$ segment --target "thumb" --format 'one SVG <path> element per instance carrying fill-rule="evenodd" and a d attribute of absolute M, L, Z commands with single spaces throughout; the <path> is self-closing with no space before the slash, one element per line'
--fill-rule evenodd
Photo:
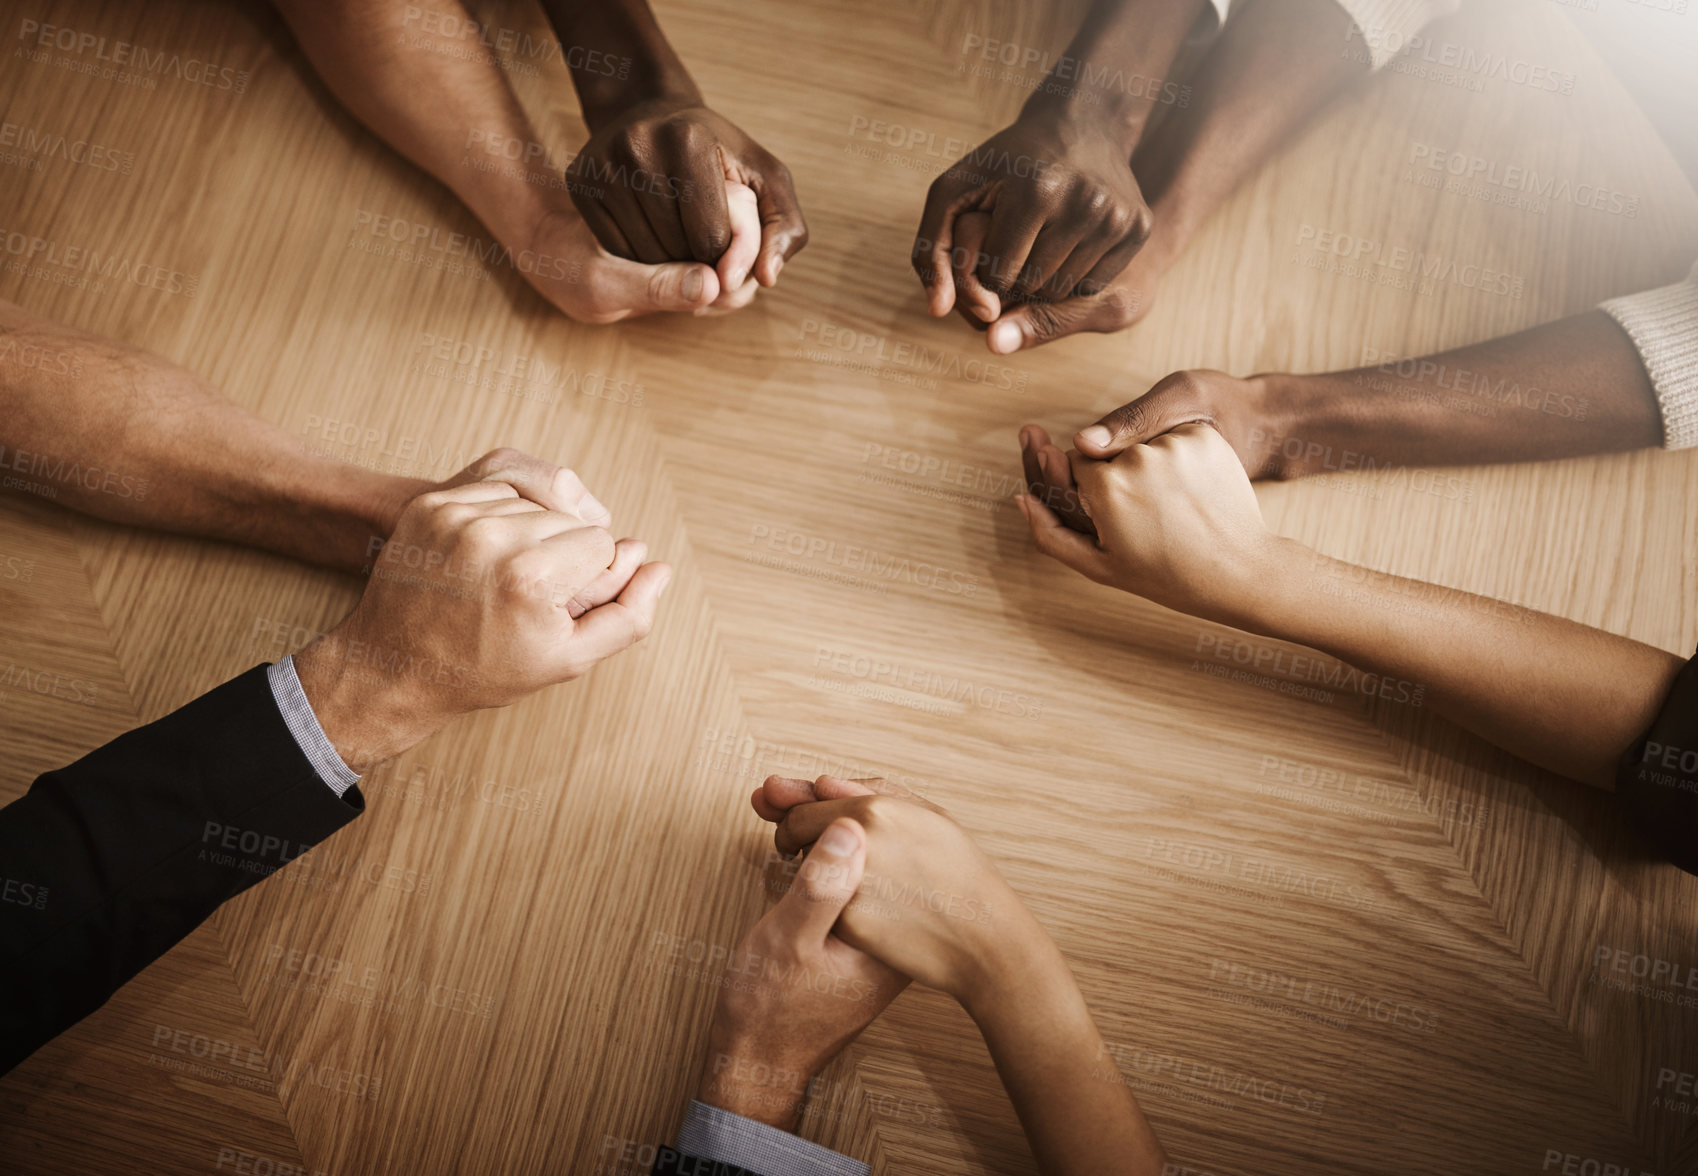
<path fill-rule="evenodd" d="M 1107 458 L 1188 423 L 1214 420 L 1214 414 L 1204 399 L 1200 382 L 1190 372 L 1179 372 L 1164 378 L 1143 396 L 1116 409 L 1075 435 L 1075 445 L 1083 455 L 1095 458 Z"/>
<path fill-rule="evenodd" d="M 1007 354 L 1040 346 L 1082 331 L 1111 331 L 1119 328 L 1112 304 L 1097 294 L 1054 302 L 1033 301 L 1022 304 L 1006 312 L 989 327 L 986 338 L 989 349 L 996 354 Z"/>
<path fill-rule="evenodd" d="M 615 259 L 607 268 L 608 287 L 603 300 L 629 310 L 633 316 L 656 312 L 692 312 L 712 304 L 720 292 L 719 279 L 713 267 L 698 262 L 673 262 L 657 265 L 647 265 L 622 259 Z"/>
<path fill-rule="evenodd" d="M 832 822 L 809 850 L 789 891 L 774 909 L 774 916 L 789 934 L 811 941 L 824 941 L 861 883 L 865 868 L 866 840 L 863 828 L 853 819 L 842 817 Z"/>

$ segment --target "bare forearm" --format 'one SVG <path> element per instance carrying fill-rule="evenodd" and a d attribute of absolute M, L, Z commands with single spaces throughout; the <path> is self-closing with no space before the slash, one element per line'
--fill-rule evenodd
<path fill-rule="evenodd" d="M 640 101 L 660 97 L 676 97 L 699 103 L 701 95 L 683 62 L 673 50 L 645 0 L 544 0 L 543 6 L 565 49 L 586 122 L 592 133 L 608 119 Z"/>
<path fill-rule="evenodd" d="M 564 192 L 527 181 L 527 171 L 548 169 L 536 132 L 496 61 L 478 40 L 450 33 L 477 27 L 457 0 L 438 0 L 427 8 L 389 0 L 278 0 L 278 6 L 310 61 L 337 99 L 361 122 L 403 156 L 451 189 L 493 234 L 505 242 L 524 237 L 549 210 L 571 206 Z"/>
<path fill-rule="evenodd" d="M 1091 1176 L 1112 1170 L 1134 1176 L 1158 1176 L 1166 1156 L 1103 1042 L 1068 966 L 1053 942 L 1040 930 L 1002 973 L 994 987 L 967 997 L 965 1004 L 981 1030 L 1042 1172 L 1049 1176 Z"/>
<path fill-rule="evenodd" d="M 1611 787 L 1620 755 L 1651 725 L 1683 662 L 1672 653 L 1567 620 L 1483 597 L 1349 565 L 1283 540 L 1278 571 L 1262 580 L 1269 588 L 1251 607 L 1244 626 L 1262 634 L 1311 646 L 1392 683 L 1419 689 L 1422 705 L 1534 764 L 1595 786 Z"/>
<path fill-rule="evenodd" d="M 1347 86 L 1366 76 L 1369 68 L 1340 54 L 1348 19 L 1335 0 L 1296 0 L 1274 3 L 1263 0 L 1236 10 L 1192 78 L 1190 101 L 1183 109 L 1176 109 L 1141 142 L 1132 161 L 1158 229 L 1146 248 L 1165 252 L 1169 260 L 1183 250 L 1198 228 L 1240 183 Z"/>
<path fill-rule="evenodd" d="M 1416 360 L 1393 357 L 1371 366 L 1333 374 L 1268 376 L 1272 421 L 1261 439 L 1269 477 L 1293 477 L 1336 469 L 1340 453 L 1358 454 L 1357 464 L 1463 464 L 1542 460 L 1657 446 L 1663 438 L 1656 398 L 1639 355 L 1625 332 L 1600 310 L 1497 339 Z"/>
<path fill-rule="evenodd" d="M 358 572 L 366 566 L 374 536 L 387 536 L 406 500 L 428 487 L 424 482 L 378 474 L 311 454 L 300 440 L 230 401 L 191 373 L 155 356 L 39 318 L 12 304 L 0 302 L 0 438 L 5 490 L 35 495 L 100 518 L 257 546 L 309 562 Z"/>
<path fill-rule="evenodd" d="M 1064 55 L 1053 65 L 1046 83 L 1027 101 L 1022 117 L 1105 120 L 1116 126 L 1130 156 L 1148 123 L 1167 76 L 1189 31 L 1208 2 L 1201 0 L 1096 0 Z"/>

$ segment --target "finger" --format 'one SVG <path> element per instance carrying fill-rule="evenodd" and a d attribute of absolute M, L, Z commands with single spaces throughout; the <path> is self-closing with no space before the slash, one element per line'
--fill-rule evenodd
<path fill-rule="evenodd" d="M 839 799 L 872 794 L 895 796 L 940 814 L 947 815 L 942 808 L 904 785 L 882 778 L 865 778 L 849 779 L 821 775 L 814 784 L 814 793 L 820 799 Z"/>
<path fill-rule="evenodd" d="M 852 797 L 798 804 L 789 809 L 775 831 L 775 844 L 781 853 L 791 857 L 813 843 L 833 821 L 841 817 L 852 815 L 859 798 Z"/>
<path fill-rule="evenodd" d="M 679 178 L 669 182 L 671 199 L 684 240 L 684 252 L 679 255 L 709 265 L 717 264 L 732 240 L 733 227 L 726 197 L 724 166 L 718 147 L 709 141 L 703 151 L 682 144 L 674 157 L 682 160 Z"/>
<path fill-rule="evenodd" d="M 699 308 L 692 313 L 698 317 L 719 317 L 747 306 L 753 301 L 761 288 L 757 280 L 750 276 L 739 289 L 721 294 L 710 306 Z"/>
<path fill-rule="evenodd" d="M 934 317 L 944 317 L 954 305 L 957 292 L 952 277 L 950 261 L 958 215 L 973 205 L 978 197 L 978 189 L 965 190 L 946 171 L 929 189 L 919 229 L 911 250 L 911 262 L 928 292 L 930 313 Z"/>
<path fill-rule="evenodd" d="M 696 258 L 685 229 L 682 218 L 682 185 L 673 177 L 652 172 L 653 182 L 638 185 L 635 201 L 657 243 L 664 252 L 661 261 L 694 259 L 711 265 L 717 258 Z"/>
<path fill-rule="evenodd" d="M 1037 425 L 1026 425 L 1020 430 L 1019 437 L 1024 478 L 1028 492 L 1035 492 L 1044 481 L 1042 468 L 1038 457 L 1040 449 L 1050 443 L 1047 432 Z"/>
<path fill-rule="evenodd" d="M 636 195 L 625 185 L 614 186 L 603 205 L 613 218 L 629 245 L 632 257 L 643 264 L 656 265 L 678 259 L 668 252 L 657 237 Z"/>
<path fill-rule="evenodd" d="M 1034 239 L 1023 265 L 1015 275 L 1012 292 L 1016 298 L 1023 300 L 1034 296 L 1054 279 L 1062 277 L 1062 265 L 1069 262 L 1083 246 L 1088 244 L 1083 226 L 1070 226 L 1060 222 L 1053 222 L 1043 226 Z M 1069 282 L 1057 297 L 1064 297 L 1074 283 Z"/>
<path fill-rule="evenodd" d="M 481 470 L 481 479 L 490 482 L 507 482 L 524 498 L 550 510 L 572 514 L 593 525 L 606 526 L 611 522 L 611 513 L 588 490 L 574 471 L 514 449 L 501 449 L 493 452 L 472 468 Z"/>
<path fill-rule="evenodd" d="M 775 284 L 785 263 L 805 246 L 810 235 L 795 194 L 791 177 L 784 165 L 769 157 L 759 169 L 747 171 L 744 178 L 755 194 L 761 230 L 761 246 L 754 273 L 760 284 L 769 288 Z"/>
<path fill-rule="evenodd" d="M 599 662 L 627 648 L 648 635 L 652 628 L 660 596 L 670 581 L 673 570 L 665 563 L 649 563 L 640 568 L 615 600 L 588 611 L 577 620 L 558 667 L 563 678 L 578 676 Z"/>
<path fill-rule="evenodd" d="M 1094 580 L 1105 581 L 1110 574 L 1105 555 L 1093 541 L 1064 525 L 1057 516 L 1040 502 L 1028 495 L 1019 495 L 1016 500 L 1026 518 L 1036 545 L 1040 551 Z"/>
<path fill-rule="evenodd" d="M 752 798 L 753 807 L 763 820 L 775 823 L 782 821 L 786 812 L 797 804 L 810 803 L 818 799 L 811 781 L 772 775 L 767 778 Z"/>
<path fill-rule="evenodd" d="M 648 549 L 643 541 L 631 538 L 617 540 L 613 563 L 589 583 L 575 593 L 567 602 L 568 612 L 575 619 L 586 612 L 616 599 L 646 559 Z"/>
<path fill-rule="evenodd" d="M 720 281 L 722 293 L 717 305 L 725 305 L 728 299 L 742 298 L 741 306 L 753 298 L 754 290 L 743 291 L 760 253 L 762 241 L 760 217 L 754 192 L 745 185 L 738 183 L 720 183 L 720 190 L 726 209 L 729 238 L 726 247 L 710 264 L 714 264 Z"/>
<path fill-rule="evenodd" d="M 616 221 L 604 205 L 606 190 L 585 180 L 570 167 L 567 171 L 568 190 L 574 205 L 601 247 L 616 257 L 635 261 L 635 253 Z"/>
<path fill-rule="evenodd" d="M 976 270 L 982 284 L 1005 301 L 1010 301 L 1018 279 L 1032 247 L 1044 224 L 1042 218 L 1004 202 L 993 214 Z"/>
<path fill-rule="evenodd" d="M 1036 456 L 1041 474 L 1041 483 L 1030 490 L 1031 494 L 1072 529 L 1088 536 L 1096 536 L 1096 530 L 1087 513 L 1083 510 L 1076 480 L 1068 457 L 1057 446 L 1047 443 L 1038 449 Z"/>
<path fill-rule="evenodd" d="M 429 510 L 451 504 L 474 505 L 516 498 L 519 494 L 514 487 L 507 483 L 478 480 L 428 491 L 412 500 Z"/>
<path fill-rule="evenodd" d="M 1076 294 L 1087 296 L 1102 292 L 1126 267 L 1141 248 L 1142 238 L 1133 235 L 1112 244 L 1076 282 Z"/>
<path fill-rule="evenodd" d="M 1100 297 L 1077 297 L 1058 302 L 1031 302 L 1022 304 L 1002 315 L 987 333 L 987 344 L 993 353 L 1008 354 L 1042 345 L 1081 331 L 1104 331 L 1116 329 L 1112 316 L 1113 306 Z"/>
<path fill-rule="evenodd" d="M 856 796 L 878 794 L 902 795 L 907 791 L 881 778 L 865 778 L 853 779 L 822 775 L 815 780 L 814 791 L 818 799 L 838 799 Z"/>
<path fill-rule="evenodd" d="M 617 258 L 604 259 L 596 281 L 600 284 L 602 302 L 611 309 L 603 317 L 607 322 L 659 312 L 693 313 L 712 304 L 720 292 L 717 275 L 711 267 L 694 262 L 673 262 L 658 266 L 646 265 Z"/>
<path fill-rule="evenodd" d="M 854 819 L 843 817 L 832 822 L 824 829 L 798 871 L 789 891 L 774 909 L 770 917 L 789 935 L 806 942 L 823 944 L 864 877 L 867 842 L 864 830 Z"/>
<path fill-rule="evenodd" d="M 1099 266 L 1103 257 L 1115 246 L 1113 242 L 1100 237 L 1085 236 L 1079 240 L 1069 255 L 1060 262 L 1044 281 L 1041 290 L 1033 291 L 1052 301 L 1062 301 L 1079 294 L 1100 293 L 1102 286 L 1086 284 L 1082 290 L 1081 285 Z"/>
<path fill-rule="evenodd" d="M 1195 380 L 1189 372 L 1172 373 L 1157 383 L 1143 396 L 1117 408 L 1077 433 L 1074 443 L 1082 453 L 1095 458 L 1108 458 L 1187 423 L 1213 418 L 1211 407 L 1203 401 Z"/>
<path fill-rule="evenodd" d="M 958 305 L 984 323 L 993 322 L 1001 313 L 1002 303 L 998 295 L 983 285 L 976 271 L 979 259 L 984 256 L 984 243 L 991 224 L 991 215 L 977 211 L 966 211 L 956 217 L 953 229 L 954 245 L 949 254 L 952 278 L 955 284 Z"/>

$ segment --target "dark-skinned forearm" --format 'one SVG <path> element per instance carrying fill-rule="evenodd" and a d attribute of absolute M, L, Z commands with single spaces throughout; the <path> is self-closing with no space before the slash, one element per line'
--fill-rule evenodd
<path fill-rule="evenodd" d="M 1151 117 L 1162 85 L 1199 14 L 1207 7 L 1207 0 L 1095 0 L 1064 55 L 1052 67 L 1045 84 L 1026 101 L 1021 118 L 1087 119 L 1114 126 L 1130 157 Z M 1125 79 L 1141 79 L 1143 83 L 1135 86 Z M 1101 79 L 1123 79 L 1118 85 Z"/>
<path fill-rule="evenodd" d="M 1661 444 L 1662 426 L 1657 401 L 1639 354 L 1625 332 L 1603 311 L 1594 311 L 1508 336 L 1417 359 L 1395 359 L 1351 371 L 1311 375 L 1267 374 L 1269 421 L 1254 457 L 1267 461 L 1262 476 L 1296 477 L 1337 468 L 1336 454 L 1349 451 L 1380 465 L 1430 465 L 1517 462 L 1640 449 Z M 1307 456 L 1332 452 L 1335 461 Z"/>
<path fill-rule="evenodd" d="M 700 92 L 684 64 L 665 37 L 646 0 L 543 0 L 543 7 L 563 46 L 585 120 L 592 134 L 609 119 L 640 101 L 665 97 L 700 103 Z M 629 68 L 605 70 L 590 64 L 610 59 Z M 572 54 L 573 47 L 598 51 L 599 57 Z"/>
<path fill-rule="evenodd" d="M 1131 163 L 1154 216 L 1156 231 L 1144 250 L 1162 254 L 1169 262 L 1183 250 L 1200 226 L 1235 189 L 1347 87 L 1368 75 L 1368 65 L 1346 58 L 1338 51 L 1350 22 L 1335 0 L 1262 1 L 1236 9 L 1192 78 L 1190 103 L 1173 111 L 1141 141 Z"/>

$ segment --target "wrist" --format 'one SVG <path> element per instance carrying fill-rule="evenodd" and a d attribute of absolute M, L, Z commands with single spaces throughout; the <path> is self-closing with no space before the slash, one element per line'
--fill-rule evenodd
<path fill-rule="evenodd" d="M 1114 144 L 1130 168 L 1132 158 L 1148 117 L 1148 110 L 1135 106 L 1092 103 L 1080 95 L 1075 87 L 1057 86 L 1066 92 L 1058 94 L 1036 93 L 1025 102 L 1017 121 L 1031 128 L 1044 142 L 1066 144 L 1087 136 L 1103 138 Z"/>
<path fill-rule="evenodd" d="M 1071 973 L 1053 940 L 1026 908 L 1015 899 L 1011 906 L 1013 918 L 1002 917 L 986 930 L 985 943 L 973 955 L 957 988 L 951 993 L 975 1020 L 1009 1004 L 1028 1000 L 1050 989 L 1061 977 L 1071 984 Z"/>
<path fill-rule="evenodd" d="M 706 105 L 699 87 L 682 67 L 670 68 L 662 64 L 636 62 L 628 79 L 604 78 L 587 79 L 577 84 L 581 108 L 588 129 L 593 136 L 603 127 L 640 106 L 651 105 L 659 111 Z"/>
<path fill-rule="evenodd" d="M 696 1095 L 697 1101 L 793 1134 L 798 1126 L 810 1083 L 819 1068 L 804 1059 L 772 1058 L 754 1042 L 722 1037 L 714 1033 Z"/>
<path fill-rule="evenodd" d="M 411 748 L 445 723 L 450 716 L 433 715 L 405 682 L 377 670 L 370 645 L 348 633 L 349 620 L 330 633 L 320 637 L 293 656 L 294 668 L 315 717 L 341 759 L 358 774 Z"/>
<path fill-rule="evenodd" d="M 1257 549 L 1242 565 L 1232 601 L 1209 618 L 1242 630 L 1281 640 L 1295 639 L 1291 631 L 1293 618 L 1314 607 L 1314 587 L 1329 558 L 1298 541 L 1269 532 Z"/>

